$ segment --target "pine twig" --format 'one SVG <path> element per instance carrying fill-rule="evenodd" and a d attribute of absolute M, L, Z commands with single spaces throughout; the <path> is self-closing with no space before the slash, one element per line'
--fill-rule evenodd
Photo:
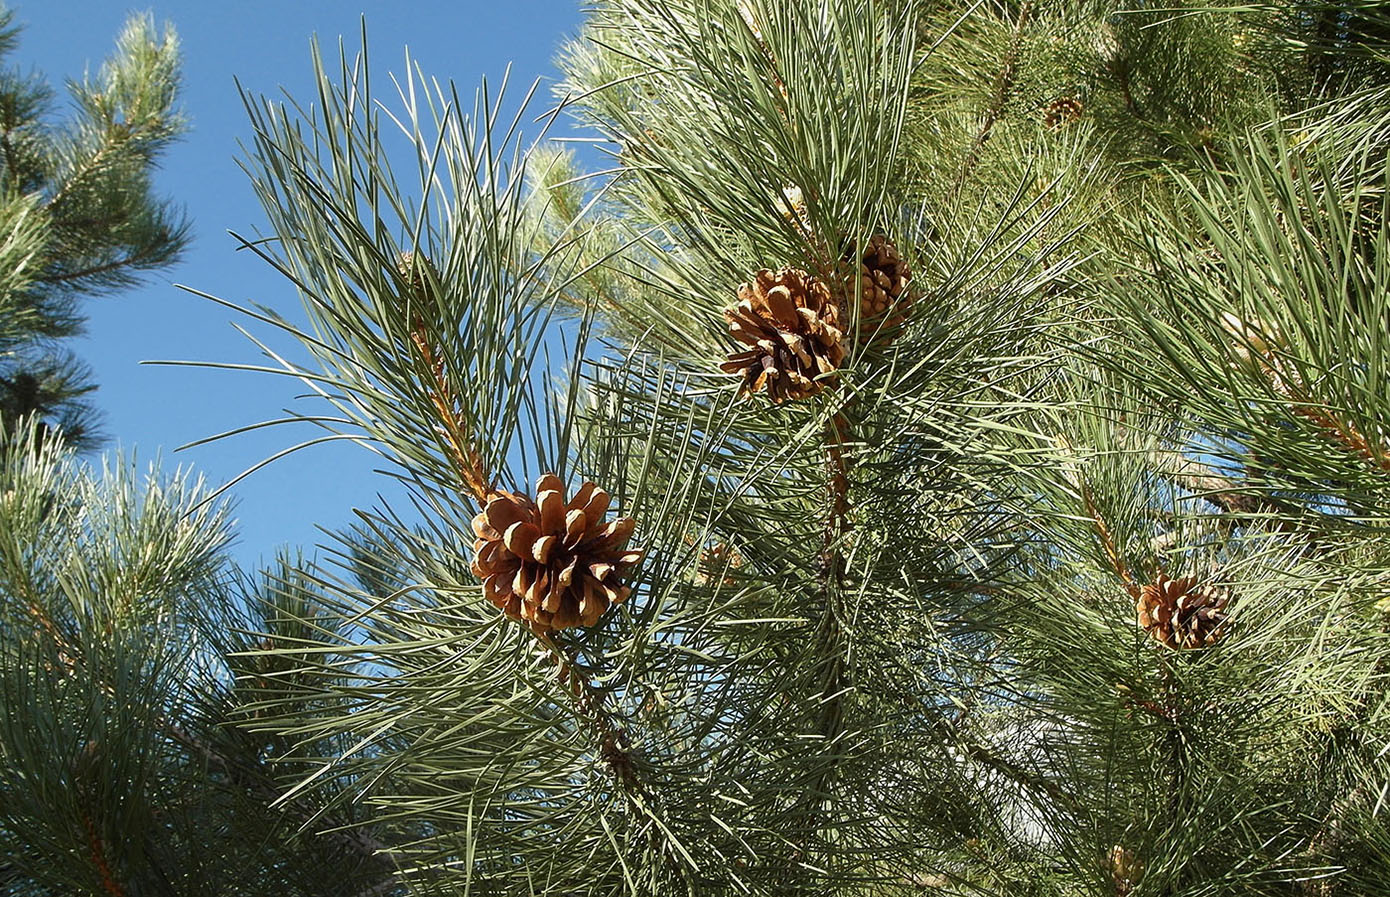
<path fill-rule="evenodd" d="M 199 757 L 211 768 L 219 770 L 258 797 L 269 807 L 281 796 L 279 790 L 261 773 L 237 763 L 163 714 L 156 714 L 155 721 L 160 730 L 172 741 Z M 336 841 L 350 853 L 382 866 L 385 859 L 386 846 L 359 829 L 341 827 L 330 820 L 329 830 L 318 834 Z M 56 643 L 67 675 L 76 675 L 78 654 L 75 646 L 63 636 L 49 616 L 35 604 L 28 608 L 40 621 Z M 109 873 L 93 823 L 89 816 L 86 823 L 95 860 L 111 897 L 124 897 L 124 893 Z M 397 874 L 393 864 L 383 873 L 393 886 L 397 883 Z M 311 812 L 302 812 L 298 814 L 299 822 L 306 823 L 317 816 Z M 101 683 L 99 687 L 109 698 L 114 692 L 107 683 Z"/>
<path fill-rule="evenodd" d="M 1045 794 L 1057 804 L 1074 812 L 1077 808 L 1076 801 L 1055 783 L 1042 776 L 1029 771 L 991 751 L 981 744 L 973 742 L 965 747 L 964 753 L 966 757 L 999 774 L 1018 785 Z"/>
<path fill-rule="evenodd" d="M 95 824 L 90 814 L 84 812 L 83 817 L 84 826 L 88 836 L 90 856 L 99 873 L 105 892 L 112 897 L 125 897 L 126 893 L 114 876 L 105 858 L 104 842 L 97 831 Z"/>
<path fill-rule="evenodd" d="M 605 706 L 605 695 L 594 688 L 588 677 L 577 668 L 572 657 L 546 633 L 536 636 L 550 651 L 557 667 L 557 679 L 573 698 L 580 716 L 590 724 L 599 746 L 600 754 L 624 789 L 630 796 L 649 799 L 650 795 L 637 775 L 626 734 Z"/>
<path fill-rule="evenodd" d="M 142 251 L 137 251 L 106 262 L 77 270 L 39 276 L 35 282 L 47 285 L 57 285 L 112 272 L 139 265 L 147 262 L 155 255 L 148 246 Z"/>
<path fill-rule="evenodd" d="M 1293 413 L 1311 422 L 1347 451 L 1371 463 L 1386 472 L 1390 472 L 1390 455 L 1376 450 L 1365 436 L 1353 425 L 1343 422 L 1329 412 L 1326 408 L 1311 402 L 1294 402 L 1290 407 Z"/>
<path fill-rule="evenodd" d="M 981 126 L 974 139 L 963 163 L 952 191 L 953 195 L 959 195 L 966 181 L 978 163 L 984 146 L 991 134 L 993 128 L 1002 115 L 1014 83 L 1019 55 L 1022 49 L 1023 33 L 1031 14 L 1033 5 L 1032 0 L 1028 0 L 1021 7 L 1015 22 L 1013 35 L 1001 69 L 997 77 L 990 104 L 986 109 Z"/>
<path fill-rule="evenodd" d="M 433 378 L 431 399 L 449 443 L 450 456 L 460 477 L 480 505 L 485 505 L 494 491 L 481 454 L 474 448 L 456 414 L 456 401 L 445 377 L 443 360 L 434 355 L 423 320 L 417 315 L 413 323 L 411 338 L 425 367 Z"/>
<path fill-rule="evenodd" d="M 1247 334 L 1246 339 L 1255 350 L 1252 357 L 1276 394 L 1287 401 L 1290 412 L 1310 422 L 1342 448 L 1385 471 L 1390 472 L 1390 454 L 1377 450 L 1355 425 L 1341 420 L 1323 404 L 1309 397 L 1303 378 L 1296 370 L 1291 370 L 1272 346 L 1256 347 Z M 1267 342 L 1268 336 L 1258 334 L 1261 343 Z M 1251 325 L 1240 323 L 1242 331 Z"/>
<path fill-rule="evenodd" d="M 844 451 L 851 435 L 849 422 L 843 411 L 837 411 L 826 426 L 824 434 L 827 510 L 823 535 L 820 580 L 821 597 L 824 606 L 820 643 L 826 658 L 820 697 L 821 711 L 816 733 L 821 743 L 834 749 L 844 734 L 844 704 L 846 696 L 853 690 L 845 655 L 842 596 L 845 580 L 845 562 L 842 546 L 850 527 L 849 462 Z M 835 775 L 836 766 L 824 765 L 805 791 L 803 800 L 820 801 L 828 791 L 831 777 Z M 818 809 L 811 817 L 810 834 L 817 834 L 827 821 Z M 803 838 L 800 852 L 805 853 L 806 845 Z"/>
<path fill-rule="evenodd" d="M 746 0 L 737 0 L 738 11 L 746 27 L 755 40 L 768 67 L 771 79 L 785 102 L 789 100 L 789 94 L 785 83 L 778 72 L 778 62 L 762 31 L 760 24 Z"/>
<path fill-rule="evenodd" d="M 204 740 L 190 732 L 172 720 L 160 719 L 161 728 L 171 739 L 203 760 L 211 768 L 217 770 L 261 799 L 269 806 L 282 797 L 280 791 L 262 771 L 235 761 Z M 339 820 L 327 819 L 290 801 L 284 807 L 296 810 L 294 817 L 303 825 L 317 818 L 328 823 L 328 830 L 315 834 L 336 841 L 349 853 L 383 866 L 390 864 L 386 856 L 388 846 L 359 828 L 345 827 Z M 396 872 L 393 863 L 384 876 L 396 881 Z"/>
<path fill-rule="evenodd" d="M 1177 484 L 1230 515 L 1244 517 L 1256 515 L 1266 505 L 1260 497 L 1240 491 L 1239 484 L 1231 478 L 1219 474 L 1206 465 L 1172 451 L 1160 460 L 1168 461 L 1163 466 L 1166 472 Z"/>
<path fill-rule="evenodd" d="M 1088 484 L 1083 476 L 1078 476 L 1079 487 L 1084 506 L 1095 527 L 1108 562 L 1116 574 L 1121 579 L 1127 592 L 1137 601 L 1141 593 L 1141 587 L 1134 579 L 1116 547 L 1109 525 L 1097 507 Z"/>

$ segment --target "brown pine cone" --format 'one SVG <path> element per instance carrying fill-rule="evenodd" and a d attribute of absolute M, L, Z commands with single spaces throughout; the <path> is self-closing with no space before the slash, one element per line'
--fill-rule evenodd
<path fill-rule="evenodd" d="M 631 592 L 622 582 L 623 575 L 641 558 L 643 552 L 623 550 L 635 527 L 633 518 L 618 518 L 604 524 L 611 497 L 593 483 L 585 482 L 571 500 L 565 501 L 563 482 L 549 472 L 537 480 L 535 501 L 524 495 L 501 491 L 494 492 L 471 524 L 477 537 L 472 572 L 483 580 L 484 596 L 511 618 L 524 621 L 538 632 L 593 625 L 612 604 L 623 602 Z"/>
<path fill-rule="evenodd" d="M 1139 625 L 1158 641 L 1173 649 L 1188 649 L 1210 646 L 1221 638 L 1228 627 L 1229 617 L 1225 610 L 1229 597 L 1224 591 L 1209 587 L 1199 587 L 1193 576 L 1173 580 L 1160 573 L 1156 582 L 1143 587 L 1136 604 Z"/>
<path fill-rule="evenodd" d="M 1079 120 L 1084 110 L 1083 104 L 1079 98 L 1067 96 L 1054 100 L 1045 107 L 1044 114 L 1044 123 L 1047 128 L 1055 130 Z"/>
<path fill-rule="evenodd" d="M 1116 897 L 1130 897 L 1142 872 L 1142 865 L 1137 859 L 1132 851 L 1116 843 L 1112 848 L 1107 858 Z"/>
<path fill-rule="evenodd" d="M 911 272 L 907 263 L 901 256 L 896 246 L 886 235 L 879 233 L 870 237 L 862 253 L 851 247 L 841 260 L 848 266 L 853 266 L 857 257 L 859 286 L 859 308 L 861 321 L 871 321 L 880 317 L 908 297 Z M 850 271 L 843 284 L 845 307 L 852 307 L 855 296 L 854 271 Z"/>
<path fill-rule="evenodd" d="M 765 269 L 757 271 L 752 282 L 740 285 L 738 305 L 725 313 L 733 336 L 752 348 L 731 354 L 720 366 L 723 371 L 743 376 L 742 393 L 751 394 L 766 389 L 773 403 L 819 394 L 835 372 L 845 356 L 840 325 L 840 308 L 825 283 L 799 269 L 787 267 L 775 272 Z"/>

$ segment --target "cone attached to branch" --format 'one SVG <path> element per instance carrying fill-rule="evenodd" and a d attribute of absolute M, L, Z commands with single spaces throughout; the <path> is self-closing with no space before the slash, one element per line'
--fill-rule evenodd
<path fill-rule="evenodd" d="M 845 357 L 840 319 L 840 309 L 827 284 L 799 269 L 787 267 L 775 272 L 766 269 L 758 271 L 751 282 L 741 285 L 737 307 L 725 312 L 733 336 L 751 348 L 731 354 L 720 366 L 723 371 L 741 375 L 745 395 L 765 389 L 775 404 L 788 399 L 801 399 L 820 393 Z"/>
<path fill-rule="evenodd" d="M 538 632 L 593 625 L 612 604 L 623 602 L 631 592 L 622 581 L 628 571 L 641 557 L 643 552 L 624 549 L 636 524 L 632 518 L 617 518 L 605 524 L 611 496 L 591 482 L 584 483 L 571 499 L 566 500 L 563 482 L 549 472 L 538 479 L 535 499 L 505 491 L 492 492 L 482 512 L 471 521 L 477 538 L 472 572 L 483 580 L 484 596 L 511 618 L 524 621 Z"/>
<path fill-rule="evenodd" d="M 910 298 L 909 287 L 911 271 L 895 244 L 883 233 L 872 235 L 861 250 L 852 246 L 841 259 L 849 270 L 843 284 L 845 306 L 852 307 L 856 289 L 854 278 L 858 277 L 860 331 L 865 330 L 864 324 L 875 324 L 890 310 L 898 307 Z"/>
<path fill-rule="evenodd" d="M 1225 609 L 1230 597 L 1222 590 L 1197 585 L 1196 578 L 1188 577 L 1174 579 L 1159 573 L 1156 582 L 1142 587 L 1136 606 L 1139 625 L 1158 641 L 1173 649 L 1188 649 L 1210 646 L 1222 637 L 1228 627 L 1229 616 Z"/>
<path fill-rule="evenodd" d="M 804 193 L 799 186 L 789 185 L 783 189 L 781 202 L 778 209 L 783 218 L 795 226 L 798 232 L 806 239 L 811 239 L 812 233 L 810 224 L 808 207 Z"/>
<path fill-rule="evenodd" d="M 1044 123 L 1047 128 L 1056 130 L 1080 120 L 1085 107 L 1079 98 L 1067 96 L 1056 99 L 1047 105 L 1044 110 Z"/>
<path fill-rule="evenodd" d="M 422 255 L 409 251 L 404 251 L 397 256 L 397 271 L 408 283 L 415 296 L 422 299 L 428 297 L 430 277 L 438 282 L 438 273 L 429 259 Z"/>
<path fill-rule="evenodd" d="M 1115 897 L 1130 897 L 1142 872 L 1142 865 L 1137 859 L 1132 851 L 1116 843 L 1107 856 L 1107 863 L 1114 887 Z"/>

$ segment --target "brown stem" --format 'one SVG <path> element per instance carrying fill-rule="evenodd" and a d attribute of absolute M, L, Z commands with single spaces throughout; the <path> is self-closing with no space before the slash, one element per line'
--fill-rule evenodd
<path fill-rule="evenodd" d="M 116 151 L 125 139 L 117 139 L 104 144 L 93 153 L 85 162 L 80 164 L 46 202 L 46 206 L 50 211 L 64 202 L 75 185 L 80 185 L 91 173 L 99 170 L 107 157 Z M 117 138 L 124 138 L 130 135 L 117 133 Z"/>
<path fill-rule="evenodd" d="M 1095 503 L 1089 486 L 1083 477 L 1079 477 L 1079 487 L 1085 510 L 1095 526 L 1108 562 L 1122 581 L 1127 592 L 1137 601 L 1142 591 L 1140 586 L 1134 579 L 1116 547 L 1110 528 Z"/>
<path fill-rule="evenodd" d="M 952 192 L 958 195 L 979 161 L 983 147 L 991 135 L 992 129 L 1000 118 L 1014 83 L 1018 61 L 1022 48 L 1024 29 L 1030 17 L 1033 5 L 1032 0 L 1027 0 L 1021 7 L 1014 25 L 1014 33 L 1002 67 L 997 77 L 990 104 L 986 110 L 979 130 L 974 139 L 959 173 Z"/>
<path fill-rule="evenodd" d="M 1390 472 L 1390 455 L 1375 450 L 1363 434 L 1353 425 L 1339 420 L 1325 408 L 1309 403 L 1297 402 L 1290 407 L 1294 413 L 1313 423 L 1344 448 L 1385 471 Z"/>
<path fill-rule="evenodd" d="M 1370 442 L 1353 424 L 1342 421 L 1324 406 L 1309 397 L 1301 377 L 1296 371 L 1291 371 L 1272 348 L 1258 353 L 1258 363 L 1264 375 L 1268 378 L 1275 393 L 1288 401 L 1291 413 L 1311 422 L 1343 448 L 1385 471 L 1390 472 L 1390 455 L 1375 449 Z"/>
<path fill-rule="evenodd" d="M 778 65 L 776 57 L 762 32 L 761 27 L 749 6 L 741 0 L 738 4 L 738 10 L 746 26 L 758 45 L 764 60 L 767 64 L 773 84 L 778 90 L 784 101 L 788 100 L 789 96 L 785 83 L 777 72 Z"/>
<path fill-rule="evenodd" d="M 1175 674 L 1172 667 L 1173 659 L 1166 651 L 1160 658 L 1167 723 L 1168 757 L 1171 770 L 1170 778 L 1168 810 L 1169 831 L 1177 831 L 1186 826 L 1186 822 L 1182 817 L 1182 797 L 1188 786 L 1188 772 L 1180 722 L 1179 692 Z M 1180 891 L 1178 878 L 1169 881 L 1165 894 L 1174 895 Z"/>
<path fill-rule="evenodd" d="M 424 365 L 433 378 L 431 398 L 449 445 L 450 458 L 464 483 L 480 505 L 485 505 L 493 491 L 483 458 L 473 447 L 456 413 L 457 404 L 445 376 L 443 360 L 435 356 L 423 320 L 418 316 L 414 319 L 411 337 Z"/>
<path fill-rule="evenodd" d="M 573 658 L 566 649 L 554 641 L 549 634 L 540 634 L 536 637 L 551 651 L 557 667 L 557 679 L 573 698 L 575 707 L 582 719 L 590 725 L 599 747 L 600 754 L 630 797 L 649 797 L 648 793 L 637 775 L 626 733 L 619 722 L 605 708 L 605 695 L 594 688 L 587 675 L 578 669 Z"/>
<path fill-rule="evenodd" d="M 963 752 L 966 757 L 1003 776 L 1016 784 L 1033 791 L 1042 792 L 1060 806 L 1072 811 L 1076 811 L 1076 803 L 1061 787 L 1045 778 L 1021 767 L 1011 761 L 996 754 L 983 745 L 975 742 L 965 746 Z"/>
<path fill-rule="evenodd" d="M 103 888 L 107 894 L 113 897 L 125 897 L 125 891 L 114 877 L 105 857 L 104 843 L 97 830 L 94 822 L 90 814 L 84 812 L 83 820 L 88 838 L 91 859 L 96 867 L 101 878 Z"/>
<path fill-rule="evenodd" d="M 26 609 L 44 631 L 53 641 L 65 663 L 70 668 L 75 661 L 71 645 L 56 626 L 52 619 L 37 602 L 31 598 L 25 602 Z"/>
<path fill-rule="evenodd" d="M 1123 100 L 1128 111 L 1137 117 L 1142 117 L 1133 94 L 1128 62 L 1119 67 L 1115 74 L 1120 86 Z"/>
<path fill-rule="evenodd" d="M 628 737 L 621 723 L 606 707 L 604 693 L 595 688 L 590 679 L 578 666 L 567 648 L 554 640 L 549 633 L 538 633 L 537 637 L 550 651 L 557 667 L 557 680 L 571 696 L 580 718 L 589 728 L 601 757 L 619 785 L 622 793 L 637 815 L 649 817 L 655 823 L 648 832 L 652 847 L 659 847 L 661 834 L 668 827 L 658 820 L 659 798 L 642 780 L 633 757 Z M 672 850 L 663 849 L 662 854 L 669 861 L 666 868 L 678 879 L 686 879 L 686 869 L 676 858 Z"/>
<path fill-rule="evenodd" d="M 1240 491 L 1238 482 L 1229 477 L 1219 474 L 1206 465 L 1174 452 L 1166 460 L 1165 469 L 1176 483 L 1228 514 L 1240 517 L 1252 516 L 1264 509 L 1271 509 L 1259 496 Z"/>
<path fill-rule="evenodd" d="M 821 710 L 815 729 L 822 744 L 835 751 L 845 731 L 845 697 L 852 689 L 845 653 L 844 611 L 842 597 L 846 574 L 843 542 L 850 529 L 849 468 L 846 446 L 850 438 L 850 423 L 842 410 L 836 413 L 827 424 L 824 435 L 825 447 L 827 510 L 822 542 L 820 588 L 823 607 L 818 656 L 824 659 L 819 703 Z M 837 767 L 831 764 L 823 766 L 804 791 L 804 801 L 823 802 Z M 809 838 L 818 834 L 829 820 L 818 810 L 811 814 L 809 830 L 801 839 L 800 853 L 807 853 Z"/>
<path fill-rule="evenodd" d="M 1223 520 L 1230 525 L 1262 525 L 1276 531 L 1297 534 L 1300 530 L 1298 522 L 1281 513 L 1281 508 L 1263 495 L 1243 490 L 1239 480 L 1221 474 L 1199 462 L 1174 452 L 1167 455 L 1167 463 L 1162 466 L 1174 482 L 1223 512 Z"/>

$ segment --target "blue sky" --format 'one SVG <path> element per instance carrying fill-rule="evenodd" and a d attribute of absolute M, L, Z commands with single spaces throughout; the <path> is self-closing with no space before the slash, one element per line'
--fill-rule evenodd
<path fill-rule="evenodd" d="M 176 359 L 261 363 L 257 350 L 232 328 L 234 313 L 174 288 L 179 282 L 239 303 L 259 302 L 297 319 L 298 298 L 287 283 L 248 253 L 237 251 L 229 230 L 250 236 L 263 228 L 264 217 L 237 162 L 238 142 L 250 136 L 234 79 L 253 92 L 307 96 L 312 87 L 309 40 L 316 33 L 329 56 L 342 34 L 354 48 L 365 14 L 374 75 L 402 71 L 406 47 L 428 76 L 455 80 L 466 95 L 485 77 L 495 86 L 510 61 L 513 85 L 523 88 L 537 77 L 556 77 L 551 60 L 563 39 L 574 34 L 580 21 L 579 0 L 461 0 L 429 3 L 347 2 L 336 0 L 220 3 L 180 0 L 148 6 L 86 0 L 32 0 L 12 5 L 25 29 L 12 63 L 42 71 L 56 85 L 100 65 L 130 10 L 151 9 L 158 20 L 172 22 L 180 35 L 185 65 L 183 103 L 193 129 L 168 155 L 156 180 L 161 191 L 184 204 L 194 225 L 194 242 L 181 263 L 132 291 L 88 302 L 88 334 L 72 346 L 93 368 L 100 389 L 96 396 L 112 446 L 136 451 L 147 460 L 162 452 L 164 466 L 191 465 L 216 484 L 227 481 L 255 462 L 313 433 L 278 427 L 175 453 L 175 447 L 225 430 L 279 416 L 300 391 L 287 377 L 139 364 L 145 360 Z M 361 448 L 341 443 L 315 447 L 266 467 L 234 487 L 239 540 L 233 554 L 244 564 L 267 560 L 279 544 L 311 548 L 326 539 L 318 528 L 337 529 L 352 521 L 352 508 L 374 505 L 378 492 L 391 497 L 392 482 L 373 472 L 374 456 Z"/>

